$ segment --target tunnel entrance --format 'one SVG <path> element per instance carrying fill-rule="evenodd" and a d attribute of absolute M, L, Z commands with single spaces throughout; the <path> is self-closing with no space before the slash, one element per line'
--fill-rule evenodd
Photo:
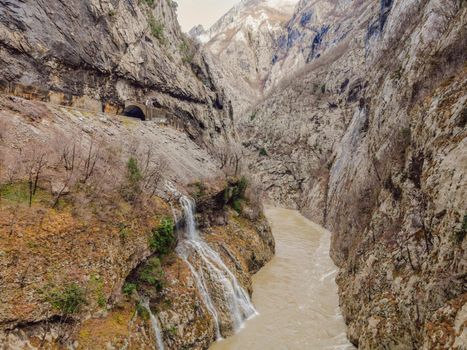
<path fill-rule="evenodd" d="M 123 115 L 126 116 L 134 118 L 137 118 L 142 120 L 146 120 L 146 117 L 143 111 L 140 107 L 134 105 L 130 105 L 126 107 L 125 107 Z"/>

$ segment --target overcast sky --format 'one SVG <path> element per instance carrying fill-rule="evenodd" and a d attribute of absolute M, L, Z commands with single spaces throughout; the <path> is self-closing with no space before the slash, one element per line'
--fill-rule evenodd
<path fill-rule="evenodd" d="M 183 31 L 188 32 L 194 25 L 201 24 L 207 29 L 213 24 L 235 4 L 239 2 L 239 0 L 175 0 L 178 4 L 178 18 Z"/>

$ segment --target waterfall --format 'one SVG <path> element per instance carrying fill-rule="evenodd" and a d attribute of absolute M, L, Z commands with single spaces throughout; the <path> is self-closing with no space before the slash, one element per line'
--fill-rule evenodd
<path fill-rule="evenodd" d="M 148 311 L 149 312 L 151 324 L 153 329 L 157 344 L 157 350 L 164 350 L 164 345 L 163 341 L 161 328 L 159 324 L 159 322 L 157 318 L 153 313 L 151 309 L 147 300 L 145 300 L 142 304 Z"/>
<path fill-rule="evenodd" d="M 217 339 L 221 339 L 221 323 L 218 310 L 213 300 L 212 291 L 206 281 L 207 279 L 220 288 L 222 296 L 222 301 L 227 304 L 234 331 L 238 331 L 246 320 L 257 314 L 255 309 L 251 302 L 247 293 L 240 285 L 234 275 L 224 263 L 218 253 L 211 248 L 201 237 L 196 227 L 196 223 L 194 218 L 195 206 L 193 200 L 185 196 L 181 196 L 180 203 L 184 211 L 185 223 L 185 233 L 183 238 L 179 243 L 177 247 L 177 252 L 182 259 L 186 262 L 191 271 L 196 284 L 205 305 L 214 320 Z"/>

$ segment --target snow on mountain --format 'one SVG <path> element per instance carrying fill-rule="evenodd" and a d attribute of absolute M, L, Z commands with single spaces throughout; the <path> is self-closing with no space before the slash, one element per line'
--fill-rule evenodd
<path fill-rule="evenodd" d="M 219 70 L 219 78 L 224 82 L 223 86 L 228 89 L 235 109 L 239 111 L 261 96 L 264 85 L 268 78 L 277 41 L 283 33 L 283 29 L 292 16 L 299 0 L 243 0 L 235 6 L 216 22 L 212 27 L 205 31 L 196 26 L 189 33 L 195 38 L 212 54 L 215 65 Z"/>

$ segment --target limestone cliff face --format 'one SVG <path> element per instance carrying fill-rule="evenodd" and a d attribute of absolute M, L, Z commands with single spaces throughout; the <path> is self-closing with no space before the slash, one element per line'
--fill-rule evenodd
<path fill-rule="evenodd" d="M 465 344 L 465 287 L 466 255 L 465 226 L 467 181 L 465 69 L 466 35 L 466 4 L 453 1 L 415 1 L 370 3 L 341 1 L 337 5 L 324 2 L 302 1 L 289 25 L 288 38 L 297 38 L 289 47 L 278 46 L 278 64 L 291 65 L 292 57 L 307 63 L 289 79 L 279 79 L 278 87 L 251 109 L 251 114 L 241 119 L 239 133 L 243 138 L 251 172 L 257 174 L 270 201 L 299 209 L 312 219 L 325 225 L 333 231 L 332 256 L 341 269 L 338 279 L 342 310 L 349 326 L 348 337 L 362 349 L 461 349 Z"/>
<path fill-rule="evenodd" d="M 232 134 L 230 105 L 212 80 L 203 55 L 197 53 L 181 32 L 176 17 L 176 6 L 172 0 L 140 1 L 135 0 L 127 1 L 89 0 L 69 3 L 56 0 L 31 2 L 15 1 L 1 1 L 0 6 L 0 71 L 3 91 L 94 110 L 121 111 L 126 101 L 135 101 L 157 110 L 161 117 L 167 116 L 181 122 L 190 136 L 200 144 L 212 145 L 221 142 Z"/>

